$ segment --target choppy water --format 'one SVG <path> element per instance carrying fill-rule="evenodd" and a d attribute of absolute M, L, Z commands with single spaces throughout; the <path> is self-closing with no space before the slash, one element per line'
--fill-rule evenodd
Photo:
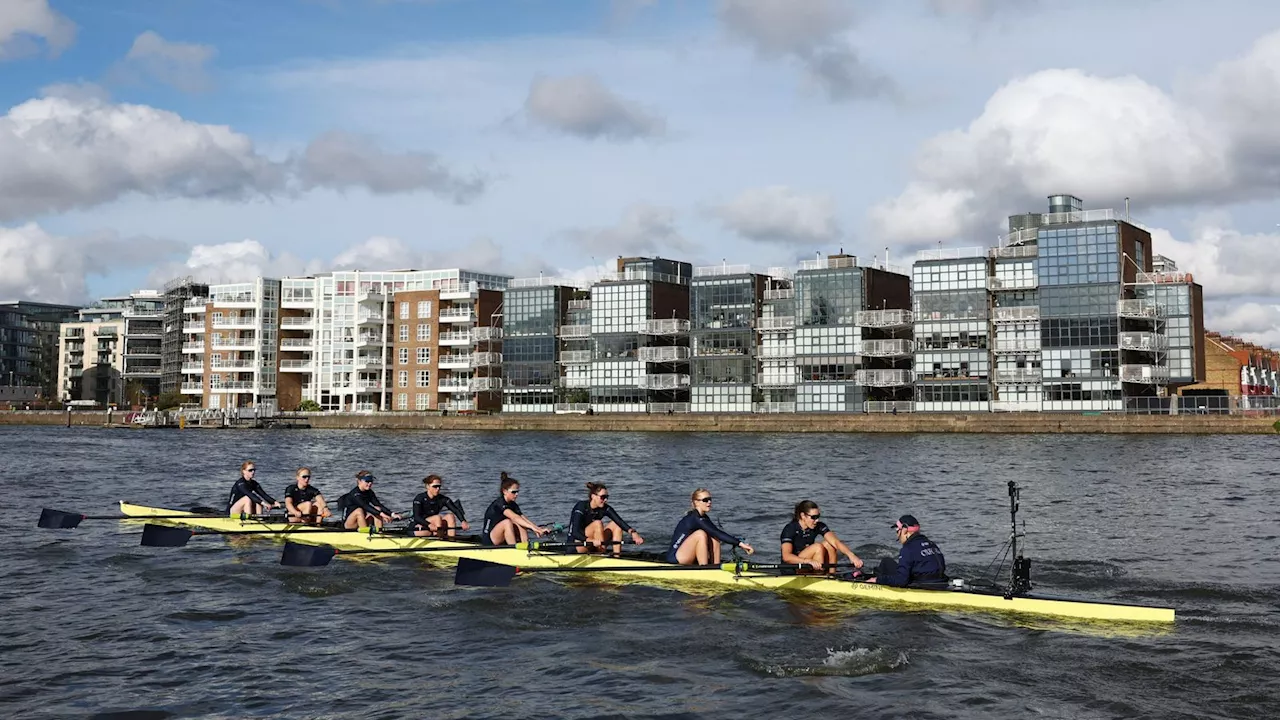
<path fill-rule="evenodd" d="M 1193 718 L 1280 717 L 1280 524 L 1274 502 L 1276 438 L 1261 437 L 719 435 L 142 430 L 0 428 L 8 515 L 0 558 L 0 716 L 127 718 L 210 717 L 760 717 L 779 716 Z M 40 507 L 109 514 L 120 498 L 178 507 L 219 504 L 243 459 L 255 459 L 266 487 L 278 492 L 301 463 L 314 467 L 316 484 L 332 498 L 349 487 L 356 469 L 374 470 L 380 497 L 404 508 L 427 472 L 438 472 L 475 517 L 495 494 L 499 469 L 522 479 L 521 506 L 538 522 L 564 521 L 589 478 L 609 482 L 612 503 L 657 546 L 663 546 L 695 486 L 711 488 L 719 522 L 757 544 L 759 558 L 777 558 L 777 536 L 793 502 L 806 497 L 819 501 L 826 521 L 866 557 L 895 553 L 888 522 L 912 511 L 944 550 L 953 573 L 980 573 L 1008 532 L 1006 482 L 1020 481 L 1037 590 L 1051 594 L 1175 606 L 1180 620 L 1166 632 L 1141 633 L 957 613 L 907 611 L 760 592 L 689 595 L 669 589 L 540 575 L 501 589 L 457 588 L 448 569 L 411 556 L 379 561 L 338 560 L 325 569 L 285 568 L 272 542 L 197 537 L 184 549 L 140 548 L 136 526 L 88 521 L 72 532 L 35 529 Z"/>

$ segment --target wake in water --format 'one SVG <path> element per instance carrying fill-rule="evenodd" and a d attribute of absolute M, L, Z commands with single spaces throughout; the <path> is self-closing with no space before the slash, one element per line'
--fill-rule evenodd
<path fill-rule="evenodd" d="M 754 672 L 773 677 L 858 677 L 897 671 L 909 665 L 909 658 L 905 651 L 883 648 L 867 648 L 859 647 L 846 650 L 827 648 L 827 655 L 816 662 L 776 663 L 747 658 L 746 665 Z"/>

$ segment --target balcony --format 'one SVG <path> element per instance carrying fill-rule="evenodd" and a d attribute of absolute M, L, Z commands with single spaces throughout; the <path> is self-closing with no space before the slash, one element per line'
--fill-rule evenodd
<path fill-rule="evenodd" d="M 559 336 L 566 339 L 581 338 L 591 338 L 591 326 L 588 324 L 578 324 L 576 325 L 562 325 L 559 329 Z"/>
<path fill-rule="evenodd" d="M 567 310 L 572 311 L 589 310 L 591 307 L 591 303 L 589 299 L 579 299 L 577 300 L 569 300 L 567 304 Z"/>
<path fill-rule="evenodd" d="M 915 352 L 915 341 L 907 339 L 875 339 L 871 340 L 862 340 L 860 354 L 869 357 L 899 357 L 911 355 Z"/>
<path fill-rule="evenodd" d="M 776 288 L 774 289 L 766 289 L 763 294 L 763 301 L 771 301 L 790 300 L 795 298 L 795 288 Z"/>
<path fill-rule="evenodd" d="M 203 394 L 203 382 L 185 382 L 181 384 L 181 394 Z"/>
<path fill-rule="evenodd" d="M 111 338 L 118 337 L 119 334 L 116 328 L 113 327 L 109 328 L 99 328 L 94 331 L 94 336 L 101 337 Z"/>
<path fill-rule="evenodd" d="M 1033 258 L 1038 256 L 1038 245 L 1007 245 L 1003 247 L 992 248 L 989 253 L 990 257 L 1002 259 L 1011 258 Z M 1037 228 L 1031 228 L 1026 230 L 1016 231 L 1005 236 L 1007 242 L 1019 242 L 1038 237 Z"/>
<path fill-rule="evenodd" d="M 315 318 L 312 316 L 292 316 L 290 317 L 282 317 L 280 320 L 280 326 L 284 329 L 306 329 L 315 327 Z"/>
<path fill-rule="evenodd" d="M 485 326 L 480 326 L 472 329 L 472 336 L 475 341 L 482 342 L 498 341 L 503 339 L 503 330 L 501 327 Z"/>
<path fill-rule="evenodd" d="M 498 377 L 475 377 L 470 380 L 469 386 L 470 390 L 477 392 L 486 392 L 500 390 L 502 387 L 502 378 Z"/>
<path fill-rule="evenodd" d="M 201 362 L 184 362 L 181 367 L 182 373 L 187 374 L 203 374 L 204 368 L 204 364 Z"/>
<path fill-rule="evenodd" d="M 480 352 L 471 354 L 470 366 L 474 368 L 493 366 L 501 364 L 503 357 L 501 353 L 491 352 Z"/>
<path fill-rule="evenodd" d="M 898 387 L 912 384 L 915 379 L 915 374 L 912 370 L 886 369 L 876 369 L 868 370 L 856 370 L 855 382 L 860 385 L 871 387 Z"/>
<path fill-rule="evenodd" d="M 315 302 L 315 296 L 309 291 L 300 292 L 296 289 L 291 291 L 286 289 L 283 292 L 281 300 L 281 307 L 287 309 L 308 309 L 314 306 Z"/>
<path fill-rule="evenodd" d="M 437 387 L 440 392 L 449 393 L 467 393 L 471 392 L 471 378 L 445 378 L 438 381 Z"/>
<path fill-rule="evenodd" d="M 183 309 L 183 313 L 196 314 L 201 314 L 206 312 L 208 300 L 207 298 L 193 298 L 184 302 Z"/>
<path fill-rule="evenodd" d="M 385 324 L 386 316 L 381 313 L 360 313 L 358 324 L 362 326 L 381 326 Z"/>
<path fill-rule="evenodd" d="M 998 307 L 994 308 L 992 318 L 994 323 L 1038 322 L 1040 318 L 1040 308 L 1037 306 L 1021 306 L 1019 307 Z"/>
<path fill-rule="evenodd" d="M 757 402 L 753 404 L 753 412 L 766 414 L 777 413 L 794 413 L 796 410 L 796 402 Z"/>
<path fill-rule="evenodd" d="M 256 350 L 258 346 L 256 338 L 216 338 L 211 342 L 215 350 Z"/>
<path fill-rule="evenodd" d="M 757 353 L 759 358 L 794 358 L 796 354 L 794 346 L 790 344 L 786 345 L 763 345 L 758 348 Z"/>
<path fill-rule="evenodd" d="M 139 377 L 158 377 L 162 374 L 162 370 L 161 366 L 157 365 L 130 366 L 126 364 L 126 367 L 123 374 L 126 378 Z"/>
<path fill-rule="evenodd" d="M 204 323 L 192 323 L 190 324 L 184 324 L 182 328 L 182 332 L 188 334 L 201 334 L 206 332 L 206 327 Z"/>
<path fill-rule="evenodd" d="M 249 292 L 247 293 L 221 293 L 213 295 L 208 301 L 215 306 L 221 308 L 255 308 L 257 303 L 254 293 Z"/>
<path fill-rule="evenodd" d="M 997 384 L 1020 385 L 1040 385 L 1043 379 L 1042 370 L 1039 368 L 1023 368 L 1003 369 L 997 368 L 994 372 L 994 379 Z"/>
<path fill-rule="evenodd" d="M 442 308 L 439 313 L 438 317 L 440 322 L 445 323 L 454 323 L 467 324 L 475 322 L 476 316 L 472 308 L 468 307 L 457 307 L 453 308 Z"/>
<path fill-rule="evenodd" d="M 1161 333 L 1143 332 L 1120 332 L 1119 339 L 1121 349 L 1138 352 L 1164 352 L 1168 346 L 1167 336 Z"/>
<path fill-rule="evenodd" d="M 279 361 L 279 368 L 280 372 L 312 372 L 315 368 L 314 360 L 294 360 L 286 359 Z"/>
<path fill-rule="evenodd" d="M 1169 377 L 1169 370 L 1166 366 L 1124 364 L 1120 365 L 1120 382 L 1150 385 L 1164 385 L 1168 383 Z"/>
<path fill-rule="evenodd" d="M 354 363 L 355 369 L 379 369 L 385 365 L 383 358 L 372 356 L 357 356 Z"/>
<path fill-rule="evenodd" d="M 468 331 L 454 331 L 441 333 L 438 338 L 438 344 L 441 346 L 469 346 L 473 343 L 472 334 Z"/>
<path fill-rule="evenodd" d="M 437 364 L 440 369 L 469 369 L 471 366 L 471 355 L 468 353 L 443 353 L 438 356 Z"/>
<path fill-rule="evenodd" d="M 1121 318 L 1138 319 L 1156 319 L 1164 317 L 1164 306 L 1152 300 L 1138 299 L 1122 299 L 1117 302 L 1117 313 Z"/>
<path fill-rule="evenodd" d="M 637 386 L 643 389 L 654 390 L 669 390 L 687 387 L 690 385 L 690 376 L 686 374 L 666 373 L 661 374 L 654 374 L 642 375 L 639 380 Z"/>
<path fill-rule="evenodd" d="M 762 332 L 768 332 L 789 331 L 795 328 L 796 321 L 794 316 L 773 316 L 759 318 L 756 322 L 757 328 Z"/>
<path fill-rule="evenodd" d="M 560 355 L 559 362 L 563 364 L 581 364 L 590 363 L 592 358 L 592 351 L 588 350 L 575 350 L 571 351 L 561 351 Z"/>
<path fill-rule="evenodd" d="M 384 341 L 383 335 L 378 334 L 360 334 L 353 340 L 357 348 L 365 347 L 382 346 Z"/>
<path fill-rule="evenodd" d="M 282 351 L 290 352 L 307 351 L 314 349 L 315 340 L 312 338 L 284 338 L 280 340 L 280 347 Z"/>
<path fill-rule="evenodd" d="M 212 327 L 219 329 L 234 329 L 251 330 L 256 329 L 258 321 L 256 317 L 236 316 L 238 317 L 215 317 L 212 321 Z"/>
<path fill-rule="evenodd" d="M 473 298 L 479 291 L 479 287 L 477 281 L 462 281 L 455 279 L 444 280 L 433 283 L 433 287 L 439 290 L 440 300 L 457 300 Z"/>
<path fill-rule="evenodd" d="M 654 347 L 642 347 L 638 349 L 638 358 L 641 362 L 652 363 L 677 362 L 689 359 L 691 350 L 687 347 L 673 346 L 656 346 Z"/>
<path fill-rule="evenodd" d="M 205 343 L 200 341 L 196 341 L 194 342 L 187 342 L 182 345 L 182 353 L 203 353 L 205 350 Z"/>
<path fill-rule="evenodd" d="M 1014 278 L 988 277 L 988 287 L 994 291 L 1002 291 L 1034 289 L 1038 287 L 1038 278 L 1034 277 L 1028 278 Z"/>
<path fill-rule="evenodd" d="M 219 363 L 211 364 L 210 369 L 211 372 L 244 372 L 256 370 L 256 363 L 249 361 L 238 361 L 224 360 Z"/>
<path fill-rule="evenodd" d="M 386 299 L 386 295 L 379 289 L 363 289 L 358 292 L 356 296 L 356 300 L 358 304 L 365 304 L 382 305 Z"/>
<path fill-rule="evenodd" d="M 677 335 L 687 333 L 690 328 L 690 321 L 686 319 L 680 319 L 673 318 L 669 319 L 646 320 L 639 334 L 650 335 Z"/>
<path fill-rule="evenodd" d="M 211 385 L 210 392 L 215 393 L 229 393 L 252 392 L 255 385 L 253 381 L 232 381 L 228 382 L 223 382 L 217 385 Z"/>
<path fill-rule="evenodd" d="M 346 392 L 360 394 L 382 392 L 382 387 L 380 382 L 371 380 L 355 380 L 347 383 L 342 389 Z"/>
<path fill-rule="evenodd" d="M 1041 340 L 1039 337 L 1031 338 L 1004 338 L 997 336 L 994 341 L 993 350 L 996 353 L 1037 353 L 1041 351 Z"/>
<path fill-rule="evenodd" d="M 126 357 L 150 357 L 157 358 L 162 355 L 162 351 L 159 345 L 152 346 L 148 345 L 138 345 L 131 343 L 127 343 L 123 355 Z"/>
<path fill-rule="evenodd" d="M 831 256 L 824 258 L 820 258 L 813 260 L 804 260 L 799 263 L 798 268 L 800 271 L 845 268 L 853 268 L 858 266 L 856 257 L 848 256 Z"/>
<path fill-rule="evenodd" d="M 914 321 L 914 315 L 912 311 L 903 309 L 887 309 L 883 310 L 858 311 L 855 316 L 855 324 L 862 327 L 879 328 L 893 328 L 910 326 Z"/>

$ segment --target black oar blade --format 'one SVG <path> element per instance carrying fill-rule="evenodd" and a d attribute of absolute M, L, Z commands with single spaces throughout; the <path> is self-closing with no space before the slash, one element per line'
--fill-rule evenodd
<path fill-rule="evenodd" d="M 335 548 L 327 546 L 317 546 L 286 542 L 281 559 L 281 564 L 289 566 L 312 567 L 324 566 L 328 564 L 337 552 Z"/>
<path fill-rule="evenodd" d="M 191 530 L 184 528 L 159 525 L 147 523 L 144 527 L 141 542 L 141 546 L 158 547 L 180 547 L 186 545 L 194 534 Z"/>
<path fill-rule="evenodd" d="M 53 529 L 68 529 L 77 527 L 84 518 L 82 514 L 76 513 L 72 513 L 45 508 L 42 510 L 38 525 L 39 528 Z"/>
<path fill-rule="evenodd" d="M 511 580 L 516 575 L 516 568 L 509 566 L 468 558 L 459 558 L 455 579 L 455 585 L 492 587 L 504 587 L 509 585 Z"/>

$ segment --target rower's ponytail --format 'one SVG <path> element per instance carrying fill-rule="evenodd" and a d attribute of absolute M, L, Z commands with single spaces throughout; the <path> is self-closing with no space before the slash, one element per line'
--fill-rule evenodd
<path fill-rule="evenodd" d="M 814 502 L 810 500 L 803 500 L 795 506 L 793 519 L 798 520 L 802 514 L 806 514 L 810 511 L 818 508 L 818 505 Z"/>
<path fill-rule="evenodd" d="M 518 485 L 519 481 L 514 478 L 510 477 L 506 471 L 501 471 L 500 476 L 500 482 L 501 480 L 500 489 L 503 491 L 507 491 L 512 487 Z"/>
<path fill-rule="evenodd" d="M 600 491 L 607 489 L 607 486 L 601 483 L 587 482 L 585 485 L 589 495 L 594 495 Z"/>

